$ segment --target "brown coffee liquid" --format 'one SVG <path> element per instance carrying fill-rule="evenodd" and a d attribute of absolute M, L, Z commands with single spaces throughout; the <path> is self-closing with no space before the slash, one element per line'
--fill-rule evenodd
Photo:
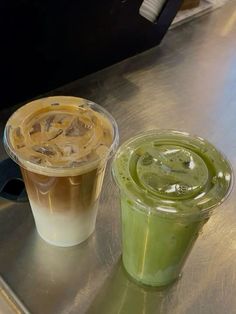
<path fill-rule="evenodd" d="M 34 173 L 23 168 L 21 169 L 29 198 L 31 203 L 35 204 L 39 209 L 44 211 L 64 213 L 74 214 L 91 209 L 98 200 L 101 191 L 103 178 L 105 169 L 105 165 L 101 166 L 81 175 L 64 177 L 58 177 L 46 176 Z"/>

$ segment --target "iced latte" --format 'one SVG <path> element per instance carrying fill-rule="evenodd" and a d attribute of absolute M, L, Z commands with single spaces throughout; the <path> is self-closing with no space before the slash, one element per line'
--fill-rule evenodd
<path fill-rule="evenodd" d="M 43 239 L 52 244 L 60 246 L 70 246 L 75 245 L 87 239 L 94 230 L 99 199 L 106 165 L 107 161 L 118 145 L 118 136 L 116 123 L 109 113 L 94 103 L 80 98 L 63 96 L 39 99 L 29 103 L 19 109 L 11 116 L 6 125 L 4 139 L 5 147 L 9 155 L 20 165 L 34 217 L 38 233 Z"/>

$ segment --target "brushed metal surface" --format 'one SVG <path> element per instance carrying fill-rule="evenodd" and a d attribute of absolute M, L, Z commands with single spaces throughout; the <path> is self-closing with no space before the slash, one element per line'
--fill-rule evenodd
<path fill-rule="evenodd" d="M 32 314 L 116 313 L 129 314 L 210 314 L 236 314 L 236 196 L 234 188 L 230 198 L 209 221 L 194 248 L 185 266 L 182 278 L 172 286 L 165 289 L 150 289 L 135 285 L 123 271 L 120 261 L 120 230 L 118 193 L 107 170 L 95 233 L 84 244 L 68 249 L 50 247 L 37 236 L 28 204 L 17 205 L 4 202 L 0 203 L 0 274 Z M 226 154 L 231 161 L 235 170 L 236 164 L 236 25 L 236 0 L 233 0 L 217 11 L 170 31 L 165 38 L 161 46 L 59 89 L 53 94 L 66 94 L 86 97 L 100 103 L 114 115 L 118 122 L 122 141 L 140 132 L 154 128 L 170 128 L 184 130 L 207 138 Z M 1 117 L 1 128 L 9 114 L 5 112 Z M 5 156 L 1 145 L 0 150 L 2 160 Z"/>
<path fill-rule="evenodd" d="M 30 314 L 30 313 L 25 307 L 15 294 L 2 278 L 0 276 L 0 313 L 9 314 Z"/>

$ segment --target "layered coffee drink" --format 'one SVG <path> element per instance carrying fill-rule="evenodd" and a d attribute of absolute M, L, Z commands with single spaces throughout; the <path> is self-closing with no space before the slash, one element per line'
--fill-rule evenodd
<path fill-rule="evenodd" d="M 43 239 L 52 244 L 63 246 L 69 246 L 77 244 L 85 240 L 93 232 L 95 225 L 98 203 L 107 161 L 118 145 L 117 127 L 113 118 L 101 107 L 89 101 L 80 98 L 62 97 L 52 97 L 36 100 L 18 109 L 10 118 L 5 129 L 5 147 L 10 156 L 20 165 L 38 232 Z"/>

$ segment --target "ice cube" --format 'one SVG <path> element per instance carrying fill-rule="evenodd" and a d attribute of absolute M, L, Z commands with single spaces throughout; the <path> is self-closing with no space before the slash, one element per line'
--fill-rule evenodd
<path fill-rule="evenodd" d="M 70 125 L 65 131 L 65 135 L 68 136 L 82 136 L 86 133 L 88 129 L 87 129 L 85 124 L 77 118 L 75 118 Z"/>
<path fill-rule="evenodd" d="M 68 144 L 66 144 L 63 148 L 63 152 L 65 156 L 70 156 L 70 155 L 75 153 L 76 151 L 73 146 L 74 145 Z"/>
<path fill-rule="evenodd" d="M 53 149 L 54 148 L 48 145 L 44 145 L 40 146 L 38 145 L 36 145 L 31 148 L 36 152 L 40 153 L 47 156 L 54 156 L 56 153 L 57 152 Z"/>
<path fill-rule="evenodd" d="M 58 145 L 56 144 L 54 144 L 55 150 L 56 151 L 62 156 L 64 155 L 64 149 Z"/>
<path fill-rule="evenodd" d="M 21 149 L 21 148 L 25 147 L 25 144 L 18 144 L 16 145 L 17 149 Z"/>
<path fill-rule="evenodd" d="M 41 158 L 38 156 L 32 156 L 34 155 L 30 156 L 29 160 L 34 163 L 39 164 L 43 163 L 42 162 L 42 158 Z"/>
<path fill-rule="evenodd" d="M 18 126 L 15 130 L 15 134 L 18 139 L 20 139 L 24 138 L 23 134 L 21 132 L 21 128 L 19 127 Z"/>
<path fill-rule="evenodd" d="M 64 120 L 69 116 L 65 114 L 57 114 L 54 120 L 55 123 L 62 124 L 63 120 Z"/>
<path fill-rule="evenodd" d="M 41 125 L 38 121 L 34 123 L 30 131 L 30 135 L 41 132 Z"/>
<path fill-rule="evenodd" d="M 14 143 L 17 148 L 18 149 L 19 149 L 25 146 L 25 140 L 24 136 L 21 131 L 20 127 L 16 127 L 18 128 L 14 129 Z"/>
<path fill-rule="evenodd" d="M 55 117 L 54 113 L 53 115 L 49 115 L 44 121 L 44 129 L 47 133 L 50 129 L 51 125 L 55 118 Z"/>

